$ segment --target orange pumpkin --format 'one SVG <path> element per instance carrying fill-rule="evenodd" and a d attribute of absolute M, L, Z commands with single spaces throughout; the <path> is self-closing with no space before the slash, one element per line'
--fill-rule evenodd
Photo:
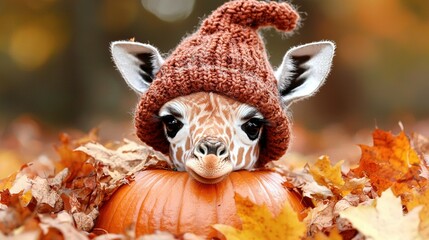
<path fill-rule="evenodd" d="M 210 238 L 215 237 L 224 238 L 210 226 L 217 223 L 227 224 L 239 228 L 241 224 L 237 215 L 234 197 L 235 193 L 248 198 L 256 204 L 266 204 L 273 214 L 278 214 L 287 199 L 293 208 L 299 213 L 304 209 L 300 198 L 296 193 L 288 191 L 283 185 L 284 180 L 279 174 L 271 171 L 241 171 L 233 172 L 222 182 L 215 184 L 203 184 L 190 177 L 188 173 L 165 170 L 146 170 L 136 174 L 135 181 L 128 185 L 122 186 L 102 208 L 95 228 L 100 228 L 112 233 L 122 233 L 135 223 L 136 236 L 152 233 L 156 230 L 166 231 L 178 235 L 189 232 Z"/>

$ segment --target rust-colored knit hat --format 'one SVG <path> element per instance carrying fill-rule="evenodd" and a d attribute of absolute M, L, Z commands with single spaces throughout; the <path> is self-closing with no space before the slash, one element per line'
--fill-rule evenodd
<path fill-rule="evenodd" d="M 226 3 L 211 14 L 202 24 L 200 29 L 182 41 L 175 50 L 166 60 L 155 77 L 147 92 L 143 94 L 135 115 L 135 122 L 138 137 L 149 145 L 162 152 L 168 153 L 169 144 L 162 130 L 162 123 L 155 117 L 165 103 L 177 97 L 197 92 L 215 92 L 256 107 L 269 122 L 269 126 L 265 127 L 261 150 L 259 166 L 279 158 L 285 153 L 289 143 L 289 128 L 288 119 L 285 112 L 282 108 L 276 80 L 271 66 L 268 61 L 264 45 L 257 31 L 261 27 L 271 26 L 282 31 L 290 31 L 296 28 L 299 16 L 288 3 L 264 2 L 253 0 L 238 0 Z"/>

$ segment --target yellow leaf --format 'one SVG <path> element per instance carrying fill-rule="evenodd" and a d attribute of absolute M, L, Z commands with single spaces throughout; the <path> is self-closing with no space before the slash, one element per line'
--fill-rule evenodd
<path fill-rule="evenodd" d="M 321 232 L 317 232 L 315 235 L 314 239 L 317 240 L 341 240 L 343 239 L 339 232 L 340 231 L 336 228 L 334 228 L 329 232 L 329 236 L 326 236 L 325 234 Z"/>
<path fill-rule="evenodd" d="M 20 195 L 19 198 L 21 205 L 25 207 L 29 204 L 33 197 L 31 190 L 29 190 L 25 192 Z"/>
<path fill-rule="evenodd" d="M 313 176 L 314 179 L 318 184 L 332 188 L 331 187 L 341 188 L 345 183 L 342 177 L 341 169 L 341 165 L 342 165 L 344 161 L 341 161 L 337 162 L 333 167 L 331 164 L 330 160 L 328 156 L 321 156 L 312 167 L 310 167 L 309 171 Z"/>
<path fill-rule="evenodd" d="M 408 210 L 412 210 L 419 207 L 419 206 L 423 205 L 423 208 L 420 212 L 420 219 L 421 221 L 419 226 L 420 232 L 420 233 L 424 239 L 429 239 L 429 189 L 426 189 L 425 193 L 419 194 L 414 192 L 412 200 L 406 203 L 406 205 Z"/>
<path fill-rule="evenodd" d="M 336 195 L 340 195 L 344 197 L 353 191 L 358 191 L 362 189 L 365 185 L 367 183 L 367 179 L 363 178 L 350 178 L 344 179 L 341 170 L 341 166 L 344 161 L 339 161 L 333 167 L 328 156 L 323 156 L 318 159 L 314 165 L 309 168 L 310 173 L 314 179 L 319 185 L 327 187 Z"/>
<path fill-rule="evenodd" d="M 0 191 L 2 191 L 6 189 L 10 189 L 13 185 L 16 179 L 16 177 L 18 173 L 19 172 L 16 172 L 12 174 L 8 177 L 0 180 Z"/>
<path fill-rule="evenodd" d="M 246 198 L 246 200 L 237 194 L 235 198 L 237 208 L 237 212 L 242 222 L 242 230 L 230 226 L 221 224 L 215 224 L 213 227 L 224 235 L 229 240 L 238 240 L 245 239 L 249 240 L 264 239 L 270 240 L 281 239 L 285 240 L 290 239 L 299 239 L 305 235 L 306 229 L 305 224 L 299 221 L 296 213 L 287 202 L 278 216 L 274 217 L 265 205 L 261 206 L 256 205 Z"/>
<path fill-rule="evenodd" d="M 419 213 L 421 209 L 421 206 L 415 208 L 406 215 L 403 214 L 401 199 L 395 197 L 391 189 L 387 189 L 376 201 L 376 206 L 366 206 L 362 205 L 355 207 L 351 207 L 341 212 L 340 213 L 340 217 L 345 218 L 351 222 L 354 228 L 355 228 L 366 237 L 369 239 L 380 240 L 391 239 L 404 240 L 408 240 L 422 239 L 418 231 L 419 221 Z"/>

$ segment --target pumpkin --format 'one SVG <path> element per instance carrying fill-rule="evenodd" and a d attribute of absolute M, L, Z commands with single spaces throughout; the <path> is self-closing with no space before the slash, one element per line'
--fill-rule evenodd
<path fill-rule="evenodd" d="M 216 184 L 203 184 L 190 177 L 188 173 L 157 169 L 159 170 L 147 170 L 137 173 L 134 180 L 131 184 L 122 186 L 102 208 L 95 227 L 100 228 L 112 233 L 123 233 L 134 225 L 136 236 L 152 233 L 156 230 L 166 231 L 178 235 L 189 232 L 209 238 L 223 238 L 223 236 L 210 226 L 217 223 L 230 225 L 236 227 L 240 227 L 241 223 L 237 215 L 234 197 L 236 193 L 248 198 L 258 205 L 266 204 L 273 214 L 278 214 L 286 201 L 299 213 L 304 209 L 299 195 L 286 189 L 283 185 L 284 179 L 277 173 L 270 171 L 239 171 L 233 172 L 224 180 Z"/>

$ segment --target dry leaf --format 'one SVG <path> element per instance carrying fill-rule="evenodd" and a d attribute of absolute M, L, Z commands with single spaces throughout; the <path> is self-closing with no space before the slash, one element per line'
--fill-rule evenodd
<path fill-rule="evenodd" d="M 325 186 L 321 186 L 314 180 L 312 175 L 308 173 L 308 165 L 306 165 L 305 169 L 293 172 L 285 171 L 279 171 L 277 168 L 277 171 L 286 177 L 287 183 L 298 189 L 301 189 L 304 197 L 312 198 L 316 197 L 322 199 L 333 196 L 333 194 L 330 189 Z"/>
<path fill-rule="evenodd" d="M 321 232 L 317 232 L 315 235 L 315 240 L 341 240 L 343 239 L 339 232 L 340 231 L 336 228 L 335 228 L 330 231 L 328 236 Z"/>
<path fill-rule="evenodd" d="M 309 172 L 311 173 L 314 179 L 318 184 L 331 188 L 335 188 L 340 189 L 345 183 L 342 177 L 341 169 L 341 165 L 342 165 L 344 161 L 339 161 L 333 167 L 328 156 L 322 156 L 309 168 Z"/>
<path fill-rule="evenodd" d="M 73 218 L 67 212 L 63 211 L 57 214 L 55 218 L 51 217 L 48 215 L 39 215 L 40 221 L 40 226 L 45 237 L 49 239 L 49 238 L 45 236 L 55 236 L 55 239 L 59 237 L 77 240 L 86 240 L 89 238 L 74 227 Z M 61 234 L 59 235 L 52 233 L 52 229 L 59 231 Z"/>
<path fill-rule="evenodd" d="M 316 182 L 320 185 L 325 186 L 331 190 L 335 195 L 339 195 L 343 197 L 353 192 L 361 192 L 364 187 L 368 181 L 366 178 L 350 178 L 344 179 L 341 171 L 341 167 L 344 161 L 339 161 L 333 167 L 328 156 L 322 156 L 317 160 L 315 164 L 308 168 L 308 170 L 313 177 Z"/>
<path fill-rule="evenodd" d="M 163 155 L 144 145 L 140 145 L 130 140 L 124 140 L 126 144 L 115 150 L 108 149 L 99 143 L 87 143 L 86 145 L 78 147 L 75 151 L 80 151 L 85 153 L 92 157 L 103 165 L 108 167 L 103 169 L 106 170 L 106 174 L 110 175 L 114 180 L 118 180 L 130 175 L 147 167 L 147 161 L 154 158 L 158 161 L 168 162 L 168 158 Z"/>
<path fill-rule="evenodd" d="M 372 147 L 361 145 L 362 156 L 358 167 L 352 170 L 358 177 L 368 177 L 378 194 L 390 187 L 396 182 L 407 174 L 412 166 L 419 168 L 420 160 L 416 152 L 412 149 L 409 140 L 403 131 L 397 136 L 393 136 L 390 132 L 386 132 L 376 129 L 373 133 L 374 146 Z"/>
<path fill-rule="evenodd" d="M 16 179 L 18 172 L 16 172 L 10 175 L 6 178 L 0 180 L 0 192 L 6 190 L 6 189 L 10 189 L 13 185 Z"/>
<path fill-rule="evenodd" d="M 403 214 L 402 206 L 400 198 L 396 198 L 391 190 L 389 189 L 382 193 L 381 197 L 376 199 L 376 206 L 363 206 L 351 207 L 341 212 L 340 211 L 340 216 L 350 221 L 356 229 L 366 237 L 370 239 L 379 240 L 391 239 L 404 240 L 410 240 L 421 239 L 418 231 L 419 221 L 419 213 L 422 207 L 416 207 L 406 215 Z"/>
<path fill-rule="evenodd" d="M 333 208 L 334 208 L 334 202 L 330 202 L 324 201 L 326 202 L 319 202 L 314 208 L 310 209 L 307 216 L 304 220 L 304 224 L 305 222 L 307 226 L 307 231 L 311 235 L 312 235 L 318 232 L 324 231 L 332 227 L 334 223 L 334 218 L 335 220 Z"/>
<path fill-rule="evenodd" d="M 420 194 L 415 191 L 413 193 L 413 198 L 409 201 L 406 204 L 406 206 L 409 211 L 419 207 L 423 205 L 423 209 L 420 212 L 419 217 L 420 215 L 420 226 L 419 224 L 420 233 L 423 239 L 429 239 L 429 187 L 426 191 Z"/>
<path fill-rule="evenodd" d="M 256 205 L 246 198 L 246 200 L 237 194 L 235 198 L 236 202 L 237 212 L 242 222 L 242 230 L 227 225 L 215 224 L 213 227 L 224 235 L 228 240 L 241 239 L 246 239 L 250 240 L 255 239 L 273 239 L 271 240 L 280 239 L 298 239 L 305 235 L 305 224 L 299 221 L 297 214 L 287 202 L 285 205 L 279 215 L 274 217 L 265 205 L 261 206 Z"/>

